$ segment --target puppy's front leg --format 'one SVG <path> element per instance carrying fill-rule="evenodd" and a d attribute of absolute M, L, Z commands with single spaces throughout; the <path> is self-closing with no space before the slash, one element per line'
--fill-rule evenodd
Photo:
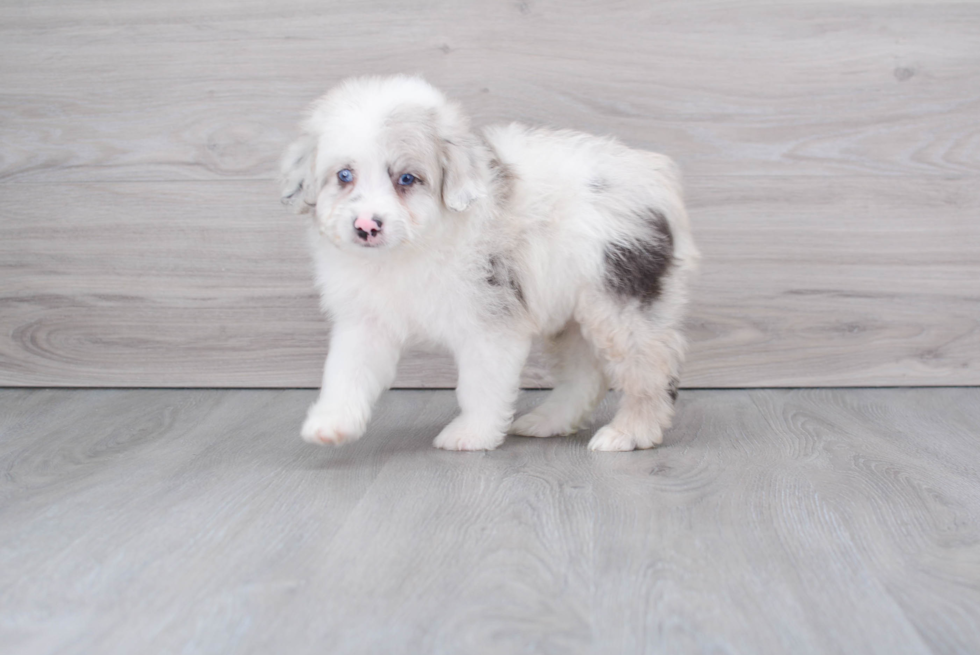
<path fill-rule="evenodd" d="M 502 443 L 513 416 L 514 404 L 519 390 L 520 374 L 530 348 L 530 338 L 521 336 L 476 334 L 455 349 L 458 369 L 457 397 L 462 413 L 442 430 L 433 442 L 436 447 L 451 450 L 492 450 Z"/>
<path fill-rule="evenodd" d="M 358 439 L 365 431 L 374 404 L 382 392 L 389 387 L 394 379 L 402 342 L 389 331 L 377 324 L 367 321 L 363 323 L 338 324 L 333 327 L 319 399 L 310 409 L 301 430 L 301 436 L 305 441 L 321 444 L 339 444 Z"/>

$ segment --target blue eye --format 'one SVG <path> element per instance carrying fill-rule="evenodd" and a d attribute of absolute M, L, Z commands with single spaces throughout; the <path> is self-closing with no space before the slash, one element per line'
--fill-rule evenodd
<path fill-rule="evenodd" d="M 403 186 L 410 186 L 412 185 L 417 181 L 414 175 L 407 173 L 400 175 L 398 183 Z"/>
<path fill-rule="evenodd" d="M 349 169 L 343 169 L 337 173 L 338 180 L 342 183 L 346 184 L 349 183 L 353 180 L 353 172 Z"/>

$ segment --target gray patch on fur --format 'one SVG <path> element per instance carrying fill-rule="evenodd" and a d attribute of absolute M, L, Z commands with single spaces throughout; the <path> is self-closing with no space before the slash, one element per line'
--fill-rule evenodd
<path fill-rule="evenodd" d="M 491 254 L 488 259 L 488 270 L 486 280 L 489 285 L 493 287 L 504 288 L 509 290 L 520 304 L 526 307 L 526 302 L 520 282 L 512 266 L 508 265 L 504 257 L 495 254 Z"/>
<path fill-rule="evenodd" d="M 491 172 L 491 184 L 493 188 L 493 196 L 497 199 L 500 204 L 507 204 L 510 200 L 512 196 L 516 179 L 516 175 L 511 168 L 494 157 L 490 159 L 488 164 Z"/>
<path fill-rule="evenodd" d="M 667 391 L 672 401 L 672 402 L 676 402 L 678 395 L 679 380 L 675 377 L 671 377 L 668 386 Z"/>
<path fill-rule="evenodd" d="M 407 172 L 411 173 L 422 180 L 424 184 L 433 184 L 440 169 L 439 144 L 437 130 L 438 116 L 434 109 L 424 107 L 407 106 L 394 109 L 384 121 L 383 139 L 391 156 L 388 162 L 389 175 L 395 177 Z"/>
<path fill-rule="evenodd" d="M 673 238 L 665 216 L 656 209 L 648 208 L 639 214 L 647 228 L 646 233 L 630 241 L 614 242 L 607 244 L 604 254 L 606 269 L 605 282 L 608 289 L 621 297 L 639 300 L 642 305 L 650 304 L 658 298 L 662 290 L 662 279 L 673 260 Z"/>

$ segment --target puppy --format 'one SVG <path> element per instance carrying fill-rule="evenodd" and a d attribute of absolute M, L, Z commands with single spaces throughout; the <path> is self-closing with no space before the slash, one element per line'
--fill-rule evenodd
<path fill-rule="evenodd" d="M 309 442 L 340 445 L 363 435 L 377 398 L 393 381 L 401 350 L 412 341 L 448 346 L 458 365 L 457 397 L 462 412 L 435 437 L 434 446 L 452 450 L 492 450 L 502 443 L 507 433 L 539 437 L 566 435 L 577 431 L 611 386 L 623 394 L 617 413 L 588 443 L 591 450 L 622 451 L 657 446 L 671 422 L 685 343 L 680 330 L 688 280 L 698 261 L 674 165 L 665 155 L 628 149 L 613 139 L 511 124 L 472 131 L 461 109 L 420 78 L 350 78 L 314 103 L 298 140 L 289 147 L 282 161 L 283 202 L 310 216 L 310 236 L 323 308 L 333 323 L 319 399 L 310 409 L 300 434 Z M 555 388 L 540 406 L 512 423 L 520 376 L 534 336 L 544 338 L 554 359 Z"/>

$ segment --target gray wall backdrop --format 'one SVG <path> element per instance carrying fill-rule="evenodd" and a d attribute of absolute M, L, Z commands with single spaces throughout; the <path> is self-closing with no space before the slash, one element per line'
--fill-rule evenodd
<path fill-rule="evenodd" d="M 692 218 L 705 261 L 688 322 L 692 347 L 683 382 L 688 387 L 980 384 L 980 3 L 858 1 L 478 2 L 364 2 L 5 0 L 0 12 L 0 385 L 105 386 L 316 386 L 326 346 L 326 327 L 318 314 L 300 219 L 279 206 L 275 165 L 306 105 L 339 79 L 350 74 L 419 72 L 468 107 L 476 124 L 515 120 L 616 135 L 632 146 L 660 150 L 677 159 L 685 172 Z M 403 362 L 400 386 L 447 386 L 456 379 L 447 357 L 412 352 Z M 536 359 L 528 367 L 526 384 L 546 383 Z"/>

